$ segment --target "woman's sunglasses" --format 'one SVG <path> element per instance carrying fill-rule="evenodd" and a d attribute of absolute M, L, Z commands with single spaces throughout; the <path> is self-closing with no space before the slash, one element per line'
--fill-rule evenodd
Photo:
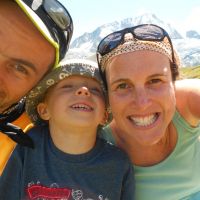
<path fill-rule="evenodd" d="M 112 33 L 102 39 L 98 46 L 97 51 L 97 56 L 98 64 L 100 64 L 100 57 L 105 55 L 107 54 L 116 48 L 121 44 L 124 43 L 124 38 L 125 34 L 130 33 L 132 34 L 135 39 L 146 41 L 163 41 L 163 40 L 166 36 L 170 44 L 172 53 L 172 62 L 175 63 L 174 52 L 172 42 L 167 32 L 162 28 L 156 25 L 152 24 L 143 24 L 137 26 L 128 28 L 118 31 Z"/>

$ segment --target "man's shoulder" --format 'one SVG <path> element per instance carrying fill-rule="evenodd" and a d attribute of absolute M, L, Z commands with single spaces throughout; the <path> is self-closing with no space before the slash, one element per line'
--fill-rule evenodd
<path fill-rule="evenodd" d="M 23 130 L 24 130 L 25 133 L 29 128 L 33 126 L 32 121 L 31 123 L 30 119 L 26 113 L 27 112 L 22 113 L 13 123 L 15 125 L 19 127 Z"/>

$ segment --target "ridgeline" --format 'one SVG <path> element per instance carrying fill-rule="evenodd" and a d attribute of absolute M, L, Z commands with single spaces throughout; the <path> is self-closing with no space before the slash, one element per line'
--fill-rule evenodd
<path fill-rule="evenodd" d="M 196 78 L 200 79 L 200 66 L 195 66 L 197 67 L 185 67 L 180 69 L 180 78 Z"/>

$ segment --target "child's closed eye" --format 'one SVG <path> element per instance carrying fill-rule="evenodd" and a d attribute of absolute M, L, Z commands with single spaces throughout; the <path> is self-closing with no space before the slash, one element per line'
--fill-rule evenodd
<path fill-rule="evenodd" d="M 96 87 L 92 87 L 91 89 L 90 87 L 90 92 L 93 94 L 98 95 L 102 95 L 102 90 L 100 88 Z"/>
<path fill-rule="evenodd" d="M 61 88 L 64 88 L 69 89 L 73 88 L 73 85 L 69 84 L 64 84 L 66 85 L 62 85 Z"/>

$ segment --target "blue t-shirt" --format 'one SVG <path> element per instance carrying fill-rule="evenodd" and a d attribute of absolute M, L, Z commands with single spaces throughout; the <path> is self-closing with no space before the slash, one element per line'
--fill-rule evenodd
<path fill-rule="evenodd" d="M 35 143 L 35 148 L 33 149 L 23 147 L 18 145 L 15 149 L 0 179 L 0 199 L 3 200 L 53 200 L 87 200 L 134 200 L 134 184 L 132 166 L 126 154 L 118 148 L 102 139 L 97 139 L 96 144 L 93 149 L 86 153 L 78 155 L 67 154 L 57 149 L 52 141 L 47 127 L 35 127 L 28 133 Z"/>

